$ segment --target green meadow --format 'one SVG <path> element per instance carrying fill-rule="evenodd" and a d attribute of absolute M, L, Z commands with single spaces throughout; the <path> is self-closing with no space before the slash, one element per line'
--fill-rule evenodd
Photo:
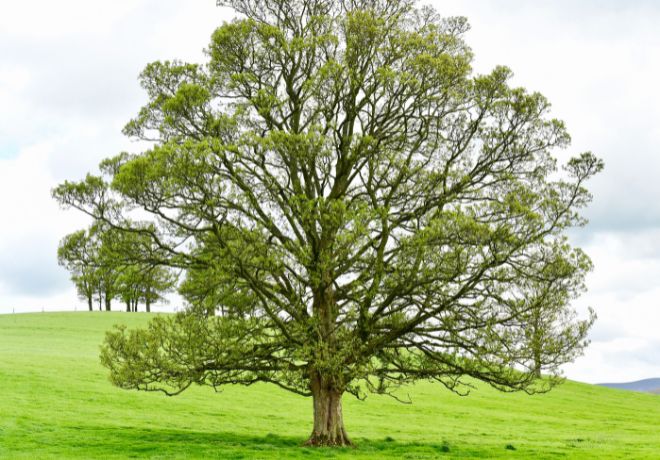
<path fill-rule="evenodd" d="M 347 396 L 344 406 L 347 429 L 358 447 L 354 449 L 320 449 L 299 447 L 311 430 L 311 401 L 271 386 L 229 387 L 217 394 L 208 388 L 193 388 L 177 397 L 115 389 L 108 381 L 105 369 L 99 363 L 99 346 L 107 329 L 117 322 L 139 327 L 150 318 L 146 314 L 76 313 L 0 315 L 0 459 L 120 458 L 218 458 L 249 459 L 286 458 L 391 458 L 414 459 L 445 458 L 554 458 L 605 459 L 660 458 L 660 397 L 597 387 L 569 381 L 544 395 L 504 394 L 481 385 L 467 397 L 457 396 L 436 384 L 422 383 L 406 388 L 414 404 L 404 405 L 390 398 L 371 396 L 363 403 Z"/>

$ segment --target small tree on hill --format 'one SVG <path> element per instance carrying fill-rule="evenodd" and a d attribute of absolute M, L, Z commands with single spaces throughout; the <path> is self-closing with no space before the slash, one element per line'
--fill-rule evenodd
<path fill-rule="evenodd" d="M 127 311 L 137 312 L 139 303 L 144 303 L 146 312 L 151 312 L 151 305 L 159 301 L 166 302 L 165 294 L 173 290 L 176 280 L 166 268 L 162 267 L 151 267 L 137 264 L 124 266 L 118 279 L 117 287 L 118 297 L 127 305 Z"/>
<path fill-rule="evenodd" d="M 175 288 L 176 278 L 170 271 L 163 267 L 157 266 L 155 267 L 147 267 L 142 270 L 141 274 L 143 287 L 141 293 L 141 298 L 144 303 L 146 312 L 151 312 L 151 305 L 157 302 L 167 302 L 166 294 Z"/>
<path fill-rule="evenodd" d="M 418 8 L 409 0 L 236 0 L 228 2 L 241 16 L 213 33 L 206 66 L 176 62 L 150 63 L 140 77 L 150 101 L 125 128 L 126 135 L 153 142 L 153 147 L 138 155 L 122 154 L 103 163 L 102 174 L 59 186 L 53 193 L 61 203 L 81 210 L 123 234 L 140 234 L 159 250 L 145 259 L 186 271 L 196 293 L 206 276 L 220 294 L 230 288 L 241 295 L 220 295 L 227 315 L 211 316 L 207 305 L 174 316 L 154 318 L 146 329 L 109 332 L 101 356 L 116 386 L 176 394 L 195 384 L 214 386 L 268 382 L 313 400 L 313 427 L 309 445 L 349 445 L 340 403 L 345 392 L 363 398 L 369 392 L 388 394 L 415 380 L 434 380 L 459 393 L 467 390 L 470 376 L 503 390 L 542 391 L 557 382 L 559 366 L 581 353 L 592 318 L 574 320 L 568 300 L 581 292 L 590 259 L 566 243 L 565 229 L 585 223 L 577 211 L 591 200 L 584 183 L 602 168 L 602 161 L 585 152 L 558 170 L 551 151 L 570 143 L 563 122 L 548 117 L 549 103 L 542 95 L 509 86 L 510 71 L 500 66 L 488 75 L 471 74 L 471 52 L 461 37 L 469 27 L 463 18 L 440 18 L 431 8 Z"/>
<path fill-rule="evenodd" d="M 86 300 L 91 311 L 93 301 L 97 301 L 100 310 L 110 311 L 112 301 L 116 294 L 116 284 L 119 273 L 119 267 L 111 260 L 108 241 L 110 234 L 101 225 L 95 224 L 87 230 L 82 230 L 68 235 L 62 240 L 58 249 L 58 262 L 71 272 L 71 278 L 77 288 L 80 297 Z"/>
<path fill-rule="evenodd" d="M 159 248 L 154 245 L 150 238 L 137 232 L 121 232 L 114 229 L 109 229 L 112 236 L 107 247 L 109 258 L 115 266 L 119 268 L 121 273 L 117 281 L 117 294 L 126 303 L 128 311 L 136 312 L 139 303 L 144 303 L 147 312 L 151 312 L 151 305 L 158 301 L 166 301 L 165 294 L 173 290 L 177 281 L 175 274 L 165 266 L 159 264 L 158 260 L 163 257 L 159 252 Z"/>
<path fill-rule="evenodd" d="M 87 302 L 89 311 L 93 311 L 93 304 L 95 296 L 99 289 L 99 282 L 94 261 L 96 257 L 96 246 L 93 244 L 89 235 L 85 230 L 81 230 L 68 235 L 61 240 L 58 250 L 58 263 L 69 271 L 71 275 L 71 279 L 75 284 L 79 297 Z"/>
<path fill-rule="evenodd" d="M 118 299 L 126 305 L 126 312 L 136 312 L 138 304 L 140 300 L 141 288 L 140 270 L 138 266 L 129 266 L 124 267 L 118 279 L 118 285 L 117 289 L 118 293 Z"/>
<path fill-rule="evenodd" d="M 100 263 L 96 271 L 98 282 L 97 298 L 99 305 L 103 305 L 106 311 L 112 311 L 112 301 L 117 297 L 117 283 L 120 273 L 119 267 L 109 264 L 108 264 L 101 259 L 99 263 Z"/>

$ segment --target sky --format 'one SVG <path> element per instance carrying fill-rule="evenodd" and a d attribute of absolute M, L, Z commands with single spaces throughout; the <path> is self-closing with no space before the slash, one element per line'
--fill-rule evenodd
<path fill-rule="evenodd" d="M 589 336 L 592 342 L 584 355 L 564 368 L 566 377 L 586 382 L 625 381 L 660 376 L 660 128 L 660 2 L 649 0 L 539 0 L 437 0 L 429 2 L 444 16 L 467 16 L 472 27 L 466 38 L 475 53 L 474 71 L 485 74 L 496 65 L 505 64 L 515 72 L 513 83 L 544 94 L 553 104 L 552 115 L 565 121 L 574 141 L 567 151 L 556 152 L 561 159 L 589 150 L 605 160 L 606 170 L 589 184 L 595 200 L 586 212 L 590 225 L 571 231 L 570 238 L 590 255 L 596 267 L 587 280 L 589 291 L 573 303 L 582 316 L 591 305 L 599 317 Z M 78 212 L 61 210 L 50 196 L 50 190 L 64 180 L 79 180 L 103 158 L 125 150 L 135 151 L 140 148 L 122 135 L 120 130 L 146 100 L 136 78 L 146 63 L 167 58 L 202 63 L 211 32 L 232 14 L 229 10 L 216 7 L 214 0 L 119 0 L 99 2 L 84 0 L 0 0 L 0 227 L 0 313 L 84 309 L 68 279 L 68 273 L 56 264 L 56 250 L 59 238 L 88 224 Z"/>

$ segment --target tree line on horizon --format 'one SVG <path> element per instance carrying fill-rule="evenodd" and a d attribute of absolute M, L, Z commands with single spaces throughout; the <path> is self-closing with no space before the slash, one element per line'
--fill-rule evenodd
<path fill-rule="evenodd" d="M 127 312 L 137 312 L 140 304 L 144 305 L 146 312 L 151 312 L 151 307 L 157 302 L 167 303 L 166 294 L 177 291 L 189 304 L 193 304 L 207 315 L 236 315 L 236 309 L 227 309 L 226 305 L 240 303 L 247 305 L 255 300 L 237 290 L 235 284 L 221 271 L 206 267 L 188 268 L 182 277 L 181 271 L 157 263 L 158 251 L 149 238 L 137 233 L 124 234 L 97 222 L 88 228 L 71 233 L 62 239 L 58 248 L 58 263 L 69 271 L 80 299 L 86 301 L 89 311 L 93 311 L 97 304 L 99 311 L 112 311 L 112 301 L 118 301 L 124 304 Z M 210 257 L 210 247 L 198 250 L 200 257 Z"/>
<path fill-rule="evenodd" d="M 111 311 L 113 299 L 119 301 L 126 305 L 126 312 L 137 312 L 139 304 L 144 304 L 146 312 L 150 312 L 153 304 L 159 301 L 166 301 L 165 295 L 173 290 L 176 282 L 176 274 L 165 267 L 143 261 L 137 261 L 130 256 L 147 242 L 136 235 L 123 236 L 99 224 L 94 224 L 90 228 L 77 231 L 68 235 L 62 239 L 58 248 L 58 263 L 70 272 L 72 280 L 76 287 L 79 298 L 86 301 L 89 311 L 97 304 L 99 310 Z"/>

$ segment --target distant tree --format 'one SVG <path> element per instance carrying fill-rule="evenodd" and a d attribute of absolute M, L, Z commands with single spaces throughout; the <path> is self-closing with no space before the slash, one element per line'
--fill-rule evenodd
<path fill-rule="evenodd" d="M 521 310 L 527 312 L 523 321 L 526 325 L 524 342 L 529 344 L 534 363 L 533 370 L 539 378 L 544 367 L 553 364 L 557 357 L 561 357 L 562 362 L 554 363 L 554 366 L 560 366 L 567 358 L 574 357 L 582 350 L 577 341 L 579 336 L 559 333 L 564 330 L 570 330 L 570 325 L 575 322 L 575 312 L 564 307 L 574 298 L 577 293 L 584 289 L 584 285 L 576 284 L 576 280 L 581 279 L 580 274 L 591 269 L 591 263 L 578 248 L 573 251 L 573 261 L 561 256 L 569 249 L 565 244 L 548 245 L 537 254 L 538 259 L 533 271 L 519 281 L 517 287 L 520 291 Z"/>
<path fill-rule="evenodd" d="M 87 301 L 89 311 L 93 311 L 93 302 L 96 294 L 99 288 L 99 283 L 94 262 L 93 262 L 96 257 L 96 248 L 89 235 L 85 230 L 81 230 L 68 235 L 61 240 L 58 250 L 58 263 L 70 272 L 71 278 L 75 285 L 80 298 Z"/>
<path fill-rule="evenodd" d="M 95 224 L 87 230 L 82 230 L 69 235 L 62 240 L 58 249 L 58 262 L 70 271 L 72 280 L 76 286 L 80 297 L 87 300 L 89 309 L 92 310 L 92 302 L 97 300 L 100 310 L 110 311 L 112 301 L 116 294 L 116 283 L 119 272 L 118 268 L 112 261 L 107 242 L 109 235 L 102 227 L 102 225 Z"/>
<path fill-rule="evenodd" d="M 176 282 L 176 277 L 168 270 L 165 267 L 157 266 L 155 267 L 145 267 L 141 273 L 142 285 L 141 298 L 145 305 L 146 312 L 151 312 L 151 305 L 157 302 L 167 302 L 165 295 L 174 289 Z"/>
<path fill-rule="evenodd" d="M 117 294 L 117 298 L 126 305 L 126 312 L 133 312 L 137 311 L 137 306 L 140 300 L 141 281 L 139 275 L 139 267 L 135 265 L 124 267 L 118 278 Z"/>
<path fill-rule="evenodd" d="M 127 305 L 127 311 L 137 312 L 138 303 L 144 303 L 146 311 L 150 312 L 152 303 L 159 301 L 166 301 L 165 294 L 173 290 L 176 284 L 177 278 L 168 268 L 157 263 L 158 249 L 152 243 L 150 238 L 135 232 L 121 233 L 114 229 L 109 229 L 105 247 L 107 254 L 106 259 L 107 263 L 112 265 L 120 272 L 115 285 L 117 297 Z"/>
<path fill-rule="evenodd" d="M 165 267 L 152 267 L 136 264 L 134 265 L 127 265 L 123 267 L 117 283 L 118 298 L 125 303 L 129 312 L 134 312 L 138 311 L 138 304 L 142 302 L 145 306 L 146 312 L 150 312 L 152 304 L 159 301 L 166 302 L 165 294 L 173 290 L 175 285 L 176 279 Z"/>
<path fill-rule="evenodd" d="M 122 234 L 113 229 L 105 227 L 97 222 L 87 230 L 78 231 L 66 236 L 61 242 L 58 251 L 58 262 L 71 272 L 71 279 L 75 283 L 80 297 L 86 300 L 91 312 L 94 301 L 98 302 L 100 310 L 111 311 L 112 299 L 118 299 L 126 303 L 128 311 L 137 311 L 138 303 L 143 302 L 148 313 L 152 304 L 157 301 L 165 301 L 164 295 L 174 289 L 177 280 L 166 267 L 150 265 L 144 259 L 148 253 L 149 240 L 136 234 Z"/>
<path fill-rule="evenodd" d="M 109 332 L 101 355 L 114 383 L 123 388 L 178 394 L 194 383 L 213 386 L 267 382 L 313 399 L 314 423 L 309 445 L 350 445 L 344 426 L 341 401 L 346 392 L 363 399 L 368 392 L 393 395 L 398 386 L 419 380 L 435 380 L 453 391 L 466 392 L 473 377 L 502 390 L 544 391 L 559 381 L 559 366 L 582 352 L 593 317 L 575 320 L 568 300 L 581 293 L 590 262 L 585 254 L 567 244 L 565 229 L 585 223 L 577 211 L 591 200 L 584 183 L 602 168 L 602 162 L 589 153 L 580 154 L 559 171 L 552 150 L 570 143 L 563 122 L 548 117 L 549 103 L 542 95 L 509 86 L 511 71 L 501 66 L 485 76 L 471 74 L 472 53 L 461 38 L 469 28 L 463 18 L 441 18 L 431 8 L 418 8 L 408 0 L 236 0 L 228 2 L 241 16 L 217 29 L 208 48 L 208 66 L 163 61 L 149 64 L 140 77 L 150 101 L 124 129 L 127 135 L 154 143 L 151 148 L 136 156 L 125 153 L 102 163 L 102 175 L 57 187 L 53 194 L 62 204 L 79 209 L 121 234 L 140 234 L 156 249 L 144 261 L 187 271 L 187 293 L 212 299 L 176 316 L 154 318 L 146 329 Z M 208 315 L 216 302 L 230 315 Z"/>
<path fill-rule="evenodd" d="M 99 264 L 95 272 L 98 280 L 97 300 L 104 305 L 106 311 L 112 311 L 112 301 L 117 297 L 117 283 L 121 272 L 119 267 L 116 266 L 104 259 L 102 254 L 101 257 L 98 261 Z"/>

